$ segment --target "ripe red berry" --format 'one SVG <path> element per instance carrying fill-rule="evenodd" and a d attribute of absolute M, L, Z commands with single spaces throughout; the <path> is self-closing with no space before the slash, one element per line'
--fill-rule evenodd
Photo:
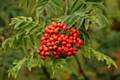
<path fill-rule="evenodd" d="M 57 46 L 55 45 L 53 45 L 53 49 L 57 49 Z"/>
<path fill-rule="evenodd" d="M 43 36 L 41 39 L 41 41 L 45 40 L 46 38 Z"/>
<path fill-rule="evenodd" d="M 58 47 L 58 51 L 62 51 L 62 47 Z"/>
<path fill-rule="evenodd" d="M 50 54 L 50 52 L 45 52 L 45 56 L 49 56 Z"/>
<path fill-rule="evenodd" d="M 52 37 L 51 36 L 49 40 L 51 41 L 54 41 L 54 38 Z"/>
<path fill-rule="evenodd" d="M 46 37 L 44 38 L 49 38 L 51 36 L 47 33 L 46 32 L 44 36 Z"/>
<path fill-rule="evenodd" d="M 43 49 L 43 47 L 41 46 L 39 46 L 39 50 L 42 51 Z"/>
<path fill-rule="evenodd" d="M 72 33 L 70 30 L 69 35 L 73 35 L 73 31 Z"/>
<path fill-rule="evenodd" d="M 45 52 L 43 50 L 41 53 L 40 51 L 40 55 L 44 55 Z"/>
<path fill-rule="evenodd" d="M 61 34 L 60 37 L 63 38 L 66 36 L 63 34 Z"/>
<path fill-rule="evenodd" d="M 73 43 L 76 43 L 76 40 L 74 38 Z"/>
<path fill-rule="evenodd" d="M 62 38 L 60 37 L 58 37 L 58 41 L 61 42 L 62 40 Z"/>
<path fill-rule="evenodd" d="M 65 31 L 68 29 L 68 25 L 64 25 L 63 28 Z"/>
<path fill-rule="evenodd" d="M 57 55 L 57 52 L 53 52 L 53 55 Z"/>
<path fill-rule="evenodd" d="M 79 39 L 77 40 L 78 42 L 78 44 L 83 45 L 84 44 L 83 40 Z"/>
<path fill-rule="evenodd" d="M 46 40 L 44 40 L 40 42 L 42 43 L 40 44 L 46 44 Z"/>
<path fill-rule="evenodd" d="M 60 26 L 63 27 L 64 25 L 63 21 L 62 23 L 61 21 Z"/>
<path fill-rule="evenodd" d="M 44 51 L 48 51 L 49 50 L 48 47 L 44 47 Z"/>
<path fill-rule="evenodd" d="M 76 29 L 75 28 L 71 28 L 71 32 L 75 33 L 76 31 Z"/>
<path fill-rule="evenodd" d="M 49 47 L 50 45 L 51 47 L 51 43 L 49 41 L 46 45 Z"/>
<path fill-rule="evenodd" d="M 45 27 L 45 32 L 48 33 L 50 33 L 50 29 L 47 27 L 46 29 Z"/>
<path fill-rule="evenodd" d="M 49 48 L 48 46 L 49 50 L 50 50 L 54 49 L 53 48 L 51 45 Z"/>
<path fill-rule="evenodd" d="M 73 53 L 69 51 L 67 54 L 69 56 L 73 55 L 71 54 Z"/>
<path fill-rule="evenodd" d="M 54 43 L 52 40 L 51 45 L 55 45 L 55 41 Z"/>
<path fill-rule="evenodd" d="M 70 51 L 69 50 L 69 48 L 65 47 L 64 50 L 66 52 Z"/>
<path fill-rule="evenodd" d="M 70 48 L 71 46 L 71 44 L 66 44 L 66 47 Z"/>
<path fill-rule="evenodd" d="M 62 44 L 65 45 L 68 43 L 65 41 L 63 41 Z"/>
<path fill-rule="evenodd" d="M 74 33 L 73 35 L 76 39 L 78 37 L 77 33 Z"/>
<path fill-rule="evenodd" d="M 52 22 L 52 24 L 51 25 L 55 27 L 57 26 L 57 23 L 56 22 Z"/>
<path fill-rule="evenodd" d="M 59 33 L 60 28 L 59 27 L 55 29 L 54 28 L 54 33 Z"/>

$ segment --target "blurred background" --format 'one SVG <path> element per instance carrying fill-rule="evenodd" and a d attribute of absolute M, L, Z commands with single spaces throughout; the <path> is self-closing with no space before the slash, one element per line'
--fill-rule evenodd
<path fill-rule="evenodd" d="M 106 11 L 105 15 L 106 15 L 109 21 L 109 26 L 106 27 L 97 32 L 93 33 L 94 34 L 92 44 L 94 48 L 112 57 L 116 62 L 118 66 L 118 69 L 111 68 L 109 69 L 106 68 L 102 65 L 98 63 L 100 62 L 96 62 L 93 60 L 89 61 L 87 65 L 90 68 L 88 72 L 86 69 L 86 74 L 89 76 L 90 80 L 120 80 L 120 0 L 104 0 L 104 4 L 106 7 Z M 17 0 L 0 0 L 0 80 L 47 80 L 40 68 L 36 68 L 31 71 L 27 70 L 29 69 L 23 68 L 20 72 L 20 73 L 16 79 L 10 77 L 9 79 L 8 74 L 8 69 L 11 67 L 14 60 L 20 60 L 23 56 L 22 52 L 20 50 L 16 49 L 11 49 L 8 51 L 2 51 L 1 46 L 3 41 L 12 34 L 14 34 L 14 33 L 11 28 L 10 30 L 9 23 L 11 18 L 18 16 L 29 16 L 29 12 L 23 7 L 19 7 L 18 2 Z M 65 76 L 66 72 L 62 73 L 61 71 L 61 78 L 58 80 L 78 80 L 77 78 L 69 79 L 69 76 Z M 100 0 L 89 0 L 92 1 L 102 1 Z M 71 74 L 74 78 L 75 76 Z M 90 65 L 93 64 L 95 65 Z"/>

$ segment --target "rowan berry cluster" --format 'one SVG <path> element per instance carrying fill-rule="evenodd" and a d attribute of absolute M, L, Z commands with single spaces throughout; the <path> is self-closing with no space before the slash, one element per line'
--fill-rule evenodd
<path fill-rule="evenodd" d="M 49 26 L 46 27 L 44 32 L 45 32 L 43 36 L 40 40 L 39 53 L 42 59 L 46 59 L 47 57 L 52 55 L 56 59 L 60 57 L 66 58 L 64 57 L 75 55 L 76 52 L 82 47 L 84 43 L 82 39 L 79 38 L 80 34 L 80 32 L 76 29 L 74 28 L 68 29 L 69 26 L 64 24 L 64 23 L 61 22 L 61 23 L 52 22 Z M 68 32 L 67 34 L 65 33 Z"/>

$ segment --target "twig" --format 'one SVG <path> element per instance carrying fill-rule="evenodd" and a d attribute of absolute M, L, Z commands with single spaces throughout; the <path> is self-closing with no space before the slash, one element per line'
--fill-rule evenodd
<path fill-rule="evenodd" d="M 42 66 L 41 67 L 45 75 L 48 79 L 49 80 L 56 80 L 56 78 L 51 78 L 51 76 L 46 67 L 42 64 Z"/>
<path fill-rule="evenodd" d="M 80 73 L 83 75 L 84 79 L 85 80 L 89 80 L 89 79 L 84 72 L 82 68 L 78 58 L 76 54 L 75 56 L 74 56 L 79 68 Z"/>

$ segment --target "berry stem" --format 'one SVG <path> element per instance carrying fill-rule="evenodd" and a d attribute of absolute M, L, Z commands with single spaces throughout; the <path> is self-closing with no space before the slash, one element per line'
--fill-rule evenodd
<path fill-rule="evenodd" d="M 49 80 L 56 80 L 56 78 L 51 78 L 51 76 L 46 67 L 42 64 L 41 67 L 43 71 L 43 72 L 48 79 Z"/>
<path fill-rule="evenodd" d="M 80 73 L 81 73 L 84 78 L 84 80 L 89 80 L 89 79 L 86 75 L 83 69 L 82 68 L 81 64 L 76 54 L 75 56 L 74 56 L 79 68 Z"/>

